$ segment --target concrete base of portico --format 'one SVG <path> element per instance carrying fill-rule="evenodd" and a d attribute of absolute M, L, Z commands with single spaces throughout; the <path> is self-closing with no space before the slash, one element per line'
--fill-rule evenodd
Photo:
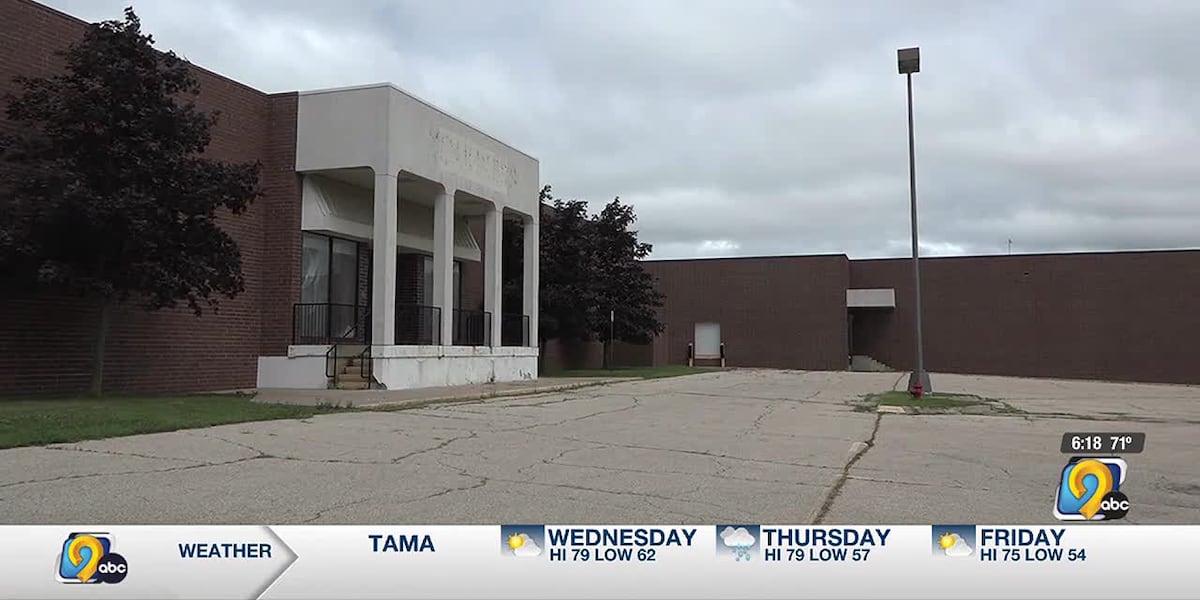
<path fill-rule="evenodd" d="M 572 377 L 568 378 L 542 378 L 532 380 L 397 390 L 339 390 L 265 389 L 253 390 L 255 402 L 275 404 L 289 404 L 314 406 L 325 405 L 350 408 L 377 409 L 390 409 L 413 408 L 437 404 L 448 404 L 489 400 L 562 391 L 631 380 L 636 378 L 597 377 L 593 378 Z"/>
<path fill-rule="evenodd" d="M 384 389 L 393 390 L 531 380 L 537 379 L 538 347 L 527 347 L 375 345 L 371 349 L 373 377 Z M 328 345 L 296 345 L 289 347 L 287 357 L 259 357 L 257 388 L 326 389 L 330 380 L 325 376 Z"/>
<path fill-rule="evenodd" d="M 385 388 L 391 390 L 528 380 L 537 379 L 538 347 L 408 346 L 391 346 L 373 346 L 371 350 L 374 378 Z"/>

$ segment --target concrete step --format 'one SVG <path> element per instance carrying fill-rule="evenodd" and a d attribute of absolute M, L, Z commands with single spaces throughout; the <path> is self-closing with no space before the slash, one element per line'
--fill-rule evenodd
<path fill-rule="evenodd" d="M 366 390 L 370 388 L 370 383 L 368 380 L 340 380 L 337 382 L 336 389 L 349 390 Z"/>
<path fill-rule="evenodd" d="M 866 355 L 853 355 L 851 358 L 850 370 L 857 372 L 891 372 L 895 370 L 889 366 Z"/>

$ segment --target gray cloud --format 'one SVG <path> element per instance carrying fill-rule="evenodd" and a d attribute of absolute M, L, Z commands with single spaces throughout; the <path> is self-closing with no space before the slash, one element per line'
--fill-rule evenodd
<path fill-rule="evenodd" d="M 636 206 L 642 238 L 656 245 L 655 257 L 841 252 L 856 256 L 902 256 L 908 252 L 908 175 L 904 80 L 895 71 L 895 48 L 920 44 L 924 71 L 915 76 L 918 186 L 924 251 L 939 254 L 1004 252 L 1010 238 L 1017 252 L 1200 246 L 1200 170 L 1192 166 L 1200 152 L 1200 35 L 1200 3 L 1176 2 L 784 2 L 669 1 L 653 2 L 450 1 L 437 3 L 377 1 L 334 3 L 312 0 L 213 0 L 203 3 L 160 1 L 134 5 L 157 41 L 194 62 L 270 92 L 391 80 L 540 158 L 544 180 L 561 196 L 587 198 L 597 206 L 617 195 Z M 124 3 L 105 0 L 60 0 L 50 4 L 89 20 L 117 17 Z"/>

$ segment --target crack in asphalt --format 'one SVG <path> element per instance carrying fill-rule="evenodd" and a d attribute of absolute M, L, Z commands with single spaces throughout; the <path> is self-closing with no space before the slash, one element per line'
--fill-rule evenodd
<path fill-rule="evenodd" d="M 842 405 L 846 402 L 840 399 L 827 401 L 815 399 L 823 390 L 809 395 L 803 398 L 752 396 L 734 394 L 730 395 L 690 391 L 674 392 L 673 395 L 684 395 L 705 397 L 734 400 L 748 400 L 777 403 L 800 403 L 834 405 Z"/>
<path fill-rule="evenodd" d="M 774 403 L 768 403 L 765 408 L 754 420 L 749 427 L 737 434 L 735 438 L 739 440 L 749 435 L 753 432 L 759 431 L 762 424 L 766 417 L 773 413 L 775 409 L 778 405 Z"/>
<path fill-rule="evenodd" d="M 316 522 L 326 514 L 333 511 L 347 508 L 365 503 L 373 499 L 373 496 L 352 501 L 337 504 L 315 511 L 313 517 L 300 521 L 301 524 L 310 524 Z"/>
<path fill-rule="evenodd" d="M 574 448 L 564 449 L 554 456 L 550 458 L 540 460 L 523 467 L 517 468 L 516 473 L 524 475 L 527 470 L 544 465 L 560 465 L 563 463 L 557 463 L 556 461 L 566 455 L 573 452 L 594 449 L 594 447 L 587 447 L 583 448 Z"/>
<path fill-rule="evenodd" d="M 88 448 L 77 446 L 52 445 L 43 447 L 47 450 L 70 452 L 77 452 L 116 456 L 120 456 L 141 458 L 153 460 L 183 462 L 197 464 L 204 464 L 204 461 L 182 458 L 158 456 L 144 454 L 132 452 L 126 452 Z"/>
<path fill-rule="evenodd" d="M 480 481 L 463 486 L 447 488 L 431 494 L 417 498 L 399 501 L 394 505 L 404 505 L 429 500 L 447 495 L 451 493 L 467 491 L 483 487 L 491 481 L 491 478 L 479 476 L 470 476 L 476 478 Z"/>
<path fill-rule="evenodd" d="M 938 488 L 965 489 L 977 491 L 991 491 L 992 489 L 985 486 L 958 484 L 953 484 L 945 482 L 932 483 L 869 477 L 853 475 L 847 475 L 848 480 L 899 485 L 915 487 L 933 487 Z"/>
<path fill-rule="evenodd" d="M 597 488 L 565 483 L 550 483 L 537 481 L 533 479 L 515 479 L 477 474 L 463 468 L 450 465 L 438 461 L 439 465 L 455 471 L 460 475 L 484 480 L 484 483 L 477 486 L 469 486 L 465 489 L 473 489 L 489 482 L 497 482 L 581 491 L 595 492 L 614 495 L 684 502 L 693 504 L 724 508 L 722 505 L 693 499 L 685 500 L 675 496 L 669 496 L 631 491 Z M 693 494 L 704 487 L 703 481 L 693 489 L 681 493 L 681 495 Z M 456 491 L 463 491 L 455 487 L 434 495 L 439 496 Z M 544 461 L 539 461 L 530 466 L 535 466 Z"/>
<path fill-rule="evenodd" d="M 629 406 L 610 410 L 604 410 L 589 414 L 548 423 L 538 423 L 524 427 L 498 431 L 510 431 L 519 430 L 526 431 L 533 428 L 552 427 L 585 420 L 599 416 L 608 415 L 632 410 L 637 408 L 641 405 L 641 401 L 639 397 L 630 395 L 632 402 Z"/>
<path fill-rule="evenodd" d="M 501 482 L 549 488 L 591 492 L 612 495 L 655 499 L 680 502 L 690 504 L 708 506 L 716 508 L 727 508 L 720 504 L 694 499 L 684 499 L 680 497 L 639 492 L 591 487 L 565 483 L 549 483 L 530 480 L 518 480 L 492 477 L 490 481 Z M 701 485 L 693 489 L 681 493 L 681 495 L 692 494 L 705 487 Z"/>
<path fill-rule="evenodd" d="M 833 504 L 839 495 L 849 476 L 849 471 L 873 446 L 881 425 L 883 414 L 878 413 L 873 428 L 868 439 L 863 442 L 864 446 L 854 453 L 846 463 L 842 469 L 839 477 L 830 490 L 816 514 L 811 520 L 811 524 L 820 524 L 832 508 Z"/>
<path fill-rule="evenodd" d="M 834 470 L 839 468 L 826 465 L 803 463 L 797 463 L 764 459 L 747 458 L 726 454 L 684 449 L 604 442 L 583 439 L 566 436 L 556 436 L 544 434 L 533 434 L 550 439 L 560 439 L 583 443 L 598 444 L 605 448 L 618 448 L 648 450 L 700 456 L 716 459 L 723 459 L 755 463 L 794 467 L 801 467 L 828 470 Z"/>
<path fill-rule="evenodd" d="M 28 485 L 104 477 L 130 475 L 152 474 L 176 472 L 238 464 L 271 457 L 263 456 L 254 456 L 213 463 L 204 463 L 159 469 L 121 471 L 101 473 L 88 473 L 67 475 L 51 478 L 19 481 L 0 484 L 0 489 L 8 488 L 20 485 Z"/>
<path fill-rule="evenodd" d="M 730 480 L 757 483 L 777 483 L 793 485 L 820 487 L 825 487 L 823 484 L 792 480 L 772 479 L 766 479 L 732 476 L 723 473 L 731 468 L 721 464 L 722 471 L 710 474 L 683 471 L 665 470 L 644 470 L 629 468 L 615 467 L 576 463 L 553 462 L 552 464 L 569 467 L 588 468 L 608 471 L 657 475 L 669 474 L 723 480 Z"/>

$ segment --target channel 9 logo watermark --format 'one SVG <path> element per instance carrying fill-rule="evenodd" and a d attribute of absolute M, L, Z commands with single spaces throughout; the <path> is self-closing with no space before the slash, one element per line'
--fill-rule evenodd
<path fill-rule="evenodd" d="M 128 571 L 127 563 L 123 556 L 113 551 L 114 537 L 106 533 L 70 533 L 64 542 L 56 563 L 56 578 L 60 583 L 77 584 L 119 583 L 125 579 Z"/>
<path fill-rule="evenodd" d="M 1063 468 L 1057 489 L 1054 514 L 1059 520 L 1112 520 L 1124 518 L 1130 509 L 1130 500 L 1120 489 L 1126 477 L 1129 468 L 1123 459 L 1112 457 L 1075 457 Z"/>

